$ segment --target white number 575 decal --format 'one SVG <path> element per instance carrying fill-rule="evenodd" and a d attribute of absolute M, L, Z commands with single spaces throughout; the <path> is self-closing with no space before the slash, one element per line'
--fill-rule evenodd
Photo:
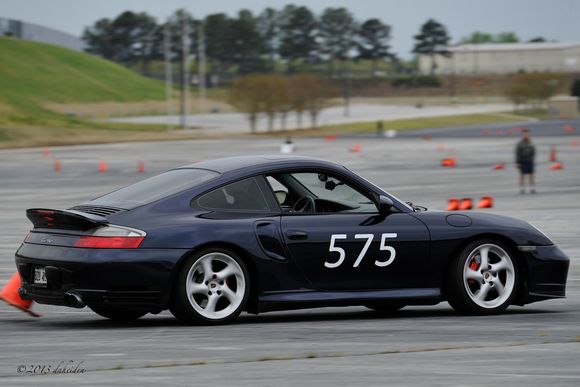
<path fill-rule="evenodd" d="M 383 233 L 381 236 L 380 251 L 388 251 L 389 253 L 388 259 L 384 260 L 375 260 L 375 265 L 379 267 L 385 267 L 391 265 L 396 256 L 396 252 L 395 248 L 386 244 L 388 239 L 392 239 L 397 238 L 397 233 Z M 346 254 L 344 249 L 335 245 L 337 240 L 347 240 L 347 234 L 332 234 L 331 237 L 329 249 L 330 252 L 337 252 L 339 256 L 336 262 L 325 262 L 324 266 L 328 268 L 337 268 L 343 263 L 346 257 Z M 358 267 L 365 256 L 374 238 L 374 234 L 355 234 L 354 239 L 366 239 L 365 243 L 362 249 L 352 267 Z"/>

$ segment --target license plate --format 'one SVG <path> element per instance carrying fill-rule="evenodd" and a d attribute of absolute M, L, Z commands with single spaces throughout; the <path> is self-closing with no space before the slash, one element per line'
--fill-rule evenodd
<path fill-rule="evenodd" d="M 47 285 L 47 281 L 45 268 L 34 268 L 34 284 L 37 285 L 45 286 Z"/>

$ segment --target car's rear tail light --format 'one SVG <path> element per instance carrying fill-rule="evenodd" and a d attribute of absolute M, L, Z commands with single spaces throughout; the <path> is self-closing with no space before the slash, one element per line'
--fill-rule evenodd
<path fill-rule="evenodd" d="M 145 237 L 105 237 L 85 236 L 81 236 L 80 239 L 75 242 L 75 247 L 89 248 L 114 249 L 131 249 L 136 248 L 140 245 L 144 238 Z"/>
<path fill-rule="evenodd" d="M 145 232 L 140 230 L 119 226 L 103 226 L 95 229 L 87 235 L 83 235 L 75 242 L 74 246 L 82 248 L 111 249 L 131 249 L 138 248 L 146 236 Z"/>

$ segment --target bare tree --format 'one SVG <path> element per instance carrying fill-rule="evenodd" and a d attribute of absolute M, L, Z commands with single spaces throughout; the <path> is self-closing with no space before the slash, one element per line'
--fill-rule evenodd
<path fill-rule="evenodd" d="M 328 105 L 330 92 L 329 91 L 330 88 L 319 78 L 310 75 L 311 79 L 307 84 L 307 90 L 306 109 L 309 113 L 311 120 L 311 127 L 316 129 L 319 114 L 322 109 Z"/>
<path fill-rule="evenodd" d="M 241 78 L 234 81 L 228 97 L 230 103 L 240 111 L 246 113 L 250 124 L 251 132 L 256 132 L 256 126 L 258 117 L 261 110 L 262 90 L 259 89 L 259 84 L 253 79 L 257 76 L 251 76 L 249 77 Z"/>

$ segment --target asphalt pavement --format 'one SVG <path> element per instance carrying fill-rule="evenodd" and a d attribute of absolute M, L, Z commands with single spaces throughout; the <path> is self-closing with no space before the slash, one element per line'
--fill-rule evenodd
<path fill-rule="evenodd" d="M 580 140 L 580 133 L 564 133 L 561 123 L 546 123 L 559 129 L 551 135 L 534 137 L 538 150 L 537 195 L 519 195 L 512 155 L 516 135 L 456 135 L 391 139 L 381 138 L 297 139 L 295 153 L 337 160 L 406 201 L 437 209 L 445 209 L 448 198 L 493 196 L 495 208 L 483 210 L 522 218 L 543 229 L 571 258 L 568 298 L 509 308 L 504 315 L 484 317 L 458 316 L 446 303 L 428 307 L 409 307 L 391 315 L 379 315 L 362 307 L 315 309 L 241 316 L 235 324 L 213 327 L 191 327 L 180 324 L 168 313 L 149 315 L 134 323 L 113 323 L 88 311 L 41 305 L 33 306 L 43 316 L 36 319 L 0 303 L 0 385 L 181 385 L 285 386 L 290 385 L 498 385 L 580 385 L 580 148 L 573 142 Z M 46 157 L 40 149 L 0 150 L 0 284 L 4 284 L 14 271 L 13 254 L 31 226 L 23 213 L 29 207 L 65 208 L 173 167 L 205 159 L 230 155 L 279 153 L 280 140 L 261 138 L 75 146 L 52 148 Z M 551 172 L 549 157 L 553 144 L 565 168 Z M 441 158 L 456 156 L 456 168 L 440 167 Z M 99 160 L 107 162 L 108 171 L 98 173 Z M 506 170 L 493 171 L 492 166 L 505 162 Z M 53 171 L 54 160 L 61 161 L 61 172 Z M 145 162 L 145 173 L 137 172 L 140 159 Z M 360 144 L 360 152 L 349 151 L 356 144 Z"/>
<path fill-rule="evenodd" d="M 408 119 L 484 113 L 507 112 L 511 111 L 512 106 L 508 104 L 463 104 L 444 106 L 430 106 L 418 107 L 410 105 L 353 104 L 347 110 L 343 106 L 331 107 L 322 109 L 317 120 L 319 125 L 324 126 L 362 122 L 368 122 L 380 120 L 389 120 Z M 249 125 L 247 115 L 240 113 L 213 113 L 211 114 L 193 114 L 186 117 L 187 124 L 191 127 L 195 127 L 195 131 L 210 135 L 240 133 L 248 133 Z M 165 124 L 180 128 L 182 117 L 178 115 L 157 115 L 155 116 L 139 116 L 110 118 L 106 121 L 121 123 L 156 124 Z M 310 127 L 309 115 L 304 113 L 300 124 L 295 114 L 291 113 L 286 118 L 286 129 L 298 129 L 302 127 Z M 268 119 L 263 115 L 259 115 L 256 125 L 258 131 L 267 131 Z M 281 124 L 280 120 L 276 120 L 274 128 L 279 129 Z"/>

